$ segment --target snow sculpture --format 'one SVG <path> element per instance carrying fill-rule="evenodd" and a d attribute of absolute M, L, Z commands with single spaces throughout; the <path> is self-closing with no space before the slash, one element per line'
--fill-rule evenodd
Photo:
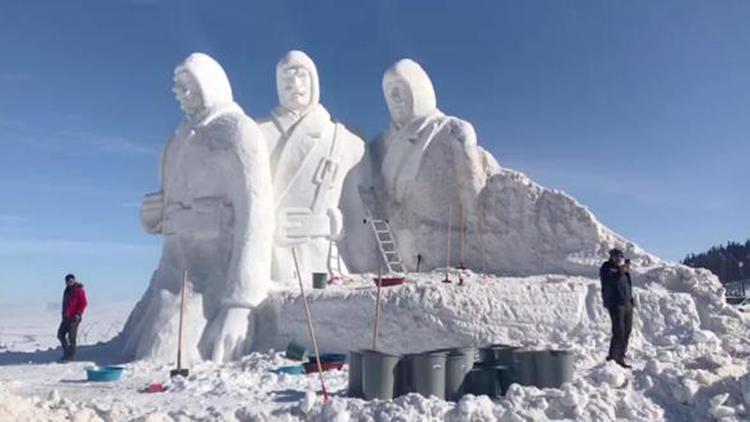
<path fill-rule="evenodd" d="M 147 232 L 164 236 L 161 260 L 147 291 L 132 313 L 123 333 L 125 354 L 137 357 L 161 355 L 172 356 L 176 348 L 176 327 L 179 310 L 179 295 L 183 269 L 188 272 L 188 300 L 184 346 L 186 355 L 223 361 L 240 356 L 247 346 L 252 330 L 250 310 L 265 298 L 270 282 L 270 249 L 273 225 L 271 179 L 267 149 L 259 128 L 234 101 L 228 78 L 219 64 L 206 54 L 194 53 L 175 69 L 174 92 L 186 117 L 167 144 L 162 163 L 161 192 L 146 195 L 141 208 L 141 221 Z"/>
<path fill-rule="evenodd" d="M 312 272 L 326 272 L 333 275 L 347 274 L 347 263 L 354 271 L 365 267 L 372 258 L 373 241 L 369 239 L 362 221 L 363 212 L 356 188 L 368 174 L 368 160 L 364 160 L 366 143 L 340 123 L 332 121 L 330 115 L 320 103 L 320 84 L 315 63 L 302 51 L 289 51 L 276 65 L 276 80 L 280 105 L 273 110 L 270 117 L 258 122 L 268 145 L 275 197 L 273 202 L 276 220 L 273 254 L 272 277 L 273 281 L 286 282 L 295 281 L 292 248 L 295 248 L 302 278 L 308 281 Z"/>
<path fill-rule="evenodd" d="M 534 183 L 521 173 L 501 168 L 492 156 L 478 145 L 474 129 L 469 122 L 444 114 L 437 108 L 436 95 L 429 77 L 419 64 L 409 59 L 402 59 L 386 71 L 383 80 L 383 92 L 392 123 L 373 145 L 374 166 L 379 170 L 380 190 L 385 198 L 389 218 L 404 264 L 411 270 L 415 270 L 418 254 L 422 259 L 421 270 L 446 266 L 446 239 L 450 218 L 452 225 L 451 266 L 463 265 L 469 269 L 511 275 L 543 274 L 556 272 L 592 275 L 610 247 L 617 246 L 627 250 L 630 256 L 650 262 L 653 258 L 600 224 L 590 211 L 562 192 L 546 189 Z M 461 247 L 462 226 L 465 246 Z"/>

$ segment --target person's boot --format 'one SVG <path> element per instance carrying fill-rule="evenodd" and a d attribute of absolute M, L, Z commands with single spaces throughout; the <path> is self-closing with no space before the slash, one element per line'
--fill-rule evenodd
<path fill-rule="evenodd" d="M 632 369 L 632 366 L 628 364 L 622 359 L 619 359 L 615 361 L 618 365 L 626 369 Z"/>

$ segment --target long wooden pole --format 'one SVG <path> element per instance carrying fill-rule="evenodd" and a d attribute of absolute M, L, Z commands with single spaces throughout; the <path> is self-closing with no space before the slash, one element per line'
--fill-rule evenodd
<path fill-rule="evenodd" d="M 450 283 L 449 272 L 450 265 L 451 245 L 452 220 L 452 205 L 449 205 L 449 214 L 447 242 L 446 258 L 445 283 Z"/>
<path fill-rule="evenodd" d="M 328 396 L 324 381 L 322 366 L 318 347 L 312 323 L 311 314 L 305 293 L 301 275 L 298 264 L 295 248 L 292 248 L 292 254 L 301 293 L 306 316 L 309 334 L 312 342 L 319 374 L 324 400 L 324 401 L 328 401 Z"/>
<path fill-rule="evenodd" d="M 180 312 L 178 332 L 178 340 L 177 363 L 177 370 L 182 369 L 181 362 L 181 355 L 183 344 L 183 334 L 184 314 L 185 294 L 187 279 L 187 271 L 184 269 L 183 273 L 181 291 L 181 297 Z"/>
<path fill-rule="evenodd" d="M 373 350 L 377 350 L 377 342 L 379 323 L 380 304 L 381 298 L 382 274 L 382 267 L 379 267 L 378 273 L 376 301 L 374 322 L 373 335 Z"/>

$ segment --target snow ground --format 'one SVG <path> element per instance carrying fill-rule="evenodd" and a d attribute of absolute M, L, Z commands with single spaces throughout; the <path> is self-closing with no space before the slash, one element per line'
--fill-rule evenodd
<path fill-rule="evenodd" d="M 172 362 L 155 360 L 126 363 L 125 377 L 118 383 L 86 383 L 84 369 L 93 362 L 109 361 L 116 353 L 117 342 L 82 349 L 82 361 L 65 364 L 53 363 L 60 351 L 30 352 L 31 348 L 53 346 L 58 310 L 18 312 L 1 326 L 7 351 L 0 351 L 0 420 L 112 420 L 229 420 L 252 421 L 275 420 L 593 420 L 747 420 L 750 416 L 750 392 L 748 322 L 730 309 L 721 307 L 715 278 L 676 267 L 642 272 L 635 277 L 638 303 L 631 346 L 634 369 L 626 372 L 615 365 L 602 363 L 608 339 L 608 321 L 598 296 L 598 281 L 582 277 L 552 276 L 483 279 L 470 273 L 466 286 L 441 284 L 443 273 L 421 274 L 407 286 L 384 289 L 380 348 L 401 352 L 451 345 L 501 341 L 529 347 L 568 347 L 577 355 L 576 379 L 559 390 L 514 386 L 505 398 L 494 403 L 485 397 L 467 396 L 456 404 L 414 394 L 389 401 L 365 401 L 343 397 L 347 381 L 347 370 L 326 372 L 326 384 L 333 398 L 324 404 L 320 398 L 318 378 L 314 375 L 279 375 L 268 370 L 291 363 L 268 347 L 279 349 L 290 339 L 305 341 L 301 304 L 292 289 L 275 293 L 267 308 L 259 312 L 261 330 L 275 330 L 279 344 L 257 344 L 258 350 L 238 362 L 226 364 L 202 363 L 192 366 L 189 379 L 171 384 L 168 392 L 149 394 L 137 392 L 151 382 L 167 382 Z M 357 277 L 348 285 L 310 292 L 312 310 L 322 348 L 334 352 L 367 345 L 371 340 L 370 318 L 374 292 L 369 274 Z M 107 329 L 93 330 L 95 326 L 122 325 L 131 306 L 92 308 L 85 321 L 92 324 L 87 344 L 106 339 L 113 332 Z"/>

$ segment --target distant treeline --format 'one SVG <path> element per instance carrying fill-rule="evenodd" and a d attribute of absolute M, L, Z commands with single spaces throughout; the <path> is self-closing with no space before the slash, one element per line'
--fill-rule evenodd
<path fill-rule="evenodd" d="M 695 254 L 690 254 L 683 260 L 683 264 L 693 267 L 699 267 L 708 269 L 718 276 L 722 283 L 750 278 L 750 239 L 743 244 L 738 242 L 730 242 L 725 246 L 715 246 L 711 248 L 706 252 Z M 743 263 L 742 268 L 739 263 Z"/>

